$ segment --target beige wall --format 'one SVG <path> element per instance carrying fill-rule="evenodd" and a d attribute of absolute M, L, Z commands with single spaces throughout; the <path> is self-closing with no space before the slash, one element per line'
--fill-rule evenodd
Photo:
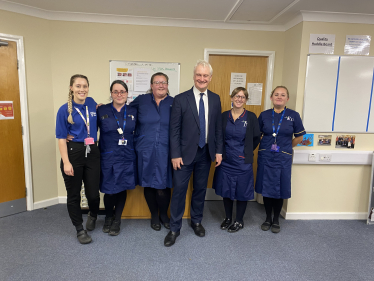
<path fill-rule="evenodd" d="M 290 98 L 287 106 L 292 109 L 295 109 L 298 83 L 298 78 L 300 59 L 300 51 L 301 43 L 302 39 L 303 23 L 299 23 L 299 24 L 291 28 L 285 32 L 285 40 L 284 57 L 282 78 L 282 85 L 286 86 L 289 90 Z"/>
<path fill-rule="evenodd" d="M 292 198 L 288 201 L 287 212 L 367 212 L 368 206 L 371 170 L 369 166 L 335 165 L 294 165 L 292 172 Z M 295 109 L 302 115 L 304 93 L 304 89 L 307 59 L 307 55 L 309 51 L 309 44 L 310 34 L 335 34 L 335 55 L 344 55 L 344 48 L 346 35 L 370 35 L 374 39 L 374 25 L 363 24 L 330 23 L 314 22 L 304 22 L 302 30 L 302 39 L 300 53 L 300 62 L 298 72 L 298 79 L 296 103 Z M 374 151 L 374 134 L 356 134 L 356 141 L 355 150 L 368 151 Z M 372 42 L 370 51 L 370 55 L 374 57 L 374 45 Z M 329 147 L 318 147 L 317 149 L 331 149 L 335 150 L 334 146 Z M 312 148 L 295 148 L 298 149 L 316 149 L 316 147 Z M 319 133 L 314 133 L 316 139 Z M 332 134 L 334 140 L 337 134 Z"/>
<path fill-rule="evenodd" d="M 17 14 L 0 10 L 0 33 L 23 36 L 25 48 L 27 95 L 30 132 L 31 156 L 34 198 L 34 202 L 56 197 L 57 191 L 56 156 L 54 135 L 55 111 L 53 104 L 53 99 L 50 50 L 51 50 L 51 29 L 46 20 L 36 18 Z"/>
<path fill-rule="evenodd" d="M 274 84 L 281 83 L 282 75 L 283 32 L 245 31 L 188 28 L 141 26 L 90 23 L 68 22 L 49 22 L 53 31 L 51 47 L 52 55 L 52 75 L 55 113 L 66 100 L 69 78 L 72 74 L 81 73 L 87 75 L 90 80 L 90 95 L 98 102 L 107 103 L 109 95 L 109 60 L 157 61 L 162 62 L 181 62 L 181 85 L 180 90 L 184 91 L 193 86 L 192 77 L 193 67 L 197 60 L 203 58 L 205 48 L 228 49 L 261 50 L 270 50 L 276 52 L 274 80 Z M 62 178 L 58 173 L 58 196 L 65 196 L 66 192 Z M 56 158 L 58 163 L 60 157 L 56 148 Z"/>
<path fill-rule="evenodd" d="M 284 45 L 284 32 L 251 31 L 165 27 L 89 23 L 54 21 L 43 20 L 10 12 L 0 11 L 0 33 L 4 33 L 24 36 L 25 44 L 30 121 L 31 125 L 31 147 L 33 162 L 33 173 L 35 201 L 66 195 L 65 189 L 59 168 L 59 154 L 56 142 L 54 138 L 54 125 L 56 112 L 61 105 L 66 102 L 69 80 L 70 76 L 76 73 L 81 73 L 87 75 L 90 81 L 90 95 L 99 102 L 108 103 L 109 77 L 109 60 L 133 60 L 146 61 L 177 62 L 181 63 L 181 91 L 185 91 L 192 86 L 192 75 L 193 67 L 197 60 L 203 58 L 205 48 L 275 51 L 274 85 L 282 84 L 282 72 Z"/>

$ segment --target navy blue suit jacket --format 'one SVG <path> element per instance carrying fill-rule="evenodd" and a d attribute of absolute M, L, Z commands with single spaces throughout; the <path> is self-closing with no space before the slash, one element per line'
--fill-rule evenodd
<path fill-rule="evenodd" d="M 171 158 L 177 158 L 181 157 L 185 166 L 191 164 L 195 157 L 197 152 L 200 134 L 199 118 L 193 88 L 176 96 L 174 99 L 171 112 L 170 123 L 170 146 Z M 222 132 L 221 103 L 218 95 L 208 90 L 207 93 L 209 110 L 208 115 L 208 142 L 209 154 L 211 158 L 211 161 L 214 161 L 216 153 L 222 154 L 223 149 Z"/>

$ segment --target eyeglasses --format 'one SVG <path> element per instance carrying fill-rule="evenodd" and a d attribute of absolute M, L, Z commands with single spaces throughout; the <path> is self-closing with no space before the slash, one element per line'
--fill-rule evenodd
<path fill-rule="evenodd" d="M 127 93 L 127 91 L 123 91 L 117 92 L 119 91 L 113 91 L 112 94 L 117 95 L 123 95 Z"/>
<path fill-rule="evenodd" d="M 236 95 L 235 97 L 234 95 L 234 99 L 238 100 L 241 99 L 239 100 L 244 100 L 247 98 L 244 96 L 240 96 Z"/>
<path fill-rule="evenodd" d="M 165 81 L 154 81 L 153 84 L 158 85 L 163 84 L 161 85 L 165 85 L 169 83 Z"/>

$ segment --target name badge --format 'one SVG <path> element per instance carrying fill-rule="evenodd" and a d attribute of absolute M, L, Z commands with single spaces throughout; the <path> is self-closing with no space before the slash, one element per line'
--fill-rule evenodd
<path fill-rule="evenodd" d="M 87 145 L 93 145 L 94 143 L 94 138 L 89 137 L 84 139 L 84 144 Z"/>
<path fill-rule="evenodd" d="M 123 130 L 120 128 L 117 129 L 117 130 L 119 134 L 123 134 Z"/>
<path fill-rule="evenodd" d="M 119 139 L 118 145 L 127 145 L 127 140 L 125 139 Z"/>
<path fill-rule="evenodd" d="M 281 147 L 277 146 L 277 145 L 275 142 L 273 145 L 272 143 L 271 150 L 273 152 L 279 152 L 279 148 Z"/>

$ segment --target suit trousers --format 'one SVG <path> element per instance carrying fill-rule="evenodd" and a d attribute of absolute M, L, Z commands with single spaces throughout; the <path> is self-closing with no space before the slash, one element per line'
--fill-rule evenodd
<path fill-rule="evenodd" d="M 206 145 L 202 148 L 199 147 L 192 163 L 188 165 L 182 165 L 180 170 L 174 170 L 173 179 L 173 184 L 174 188 L 171 201 L 170 210 L 171 216 L 170 221 L 171 231 L 177 232 L 181 229 L 183 216 L 185 208 L 186 194 L 188 188 L 188 184 L 193 171 L 193 189 L 191 201 L 191 223 L 201 223 L 203 212 L 207 185 L 211 163 L 211 159 L 209 155 L 208 145 Z"/>
<path fill-rule="evenodd" d="M 92 214 L 97 215 L 99 211 L 100 197 L 99 193 L 100 171 L 100 152 L 96 144 L 90 145 L 91 151 L 85 158 L 85 152 L 86 148 L 83 143 L 73 142 L 67 142 L 68 150 L 68 154 L 69 160 L 73 167 L 74 172 L 74 176 L 68 176 L 64 173 L 64 169 L 62 159 L 60 165 L 61 171 L 63 176 L 67 192 L 67 207 L 69 215 L 74 226 L 78 226 L 83 224 L 82 212 L 80 208 L 82 180 L 85 187 L 85 194 L 87 198 L 89 209 Z"/>

